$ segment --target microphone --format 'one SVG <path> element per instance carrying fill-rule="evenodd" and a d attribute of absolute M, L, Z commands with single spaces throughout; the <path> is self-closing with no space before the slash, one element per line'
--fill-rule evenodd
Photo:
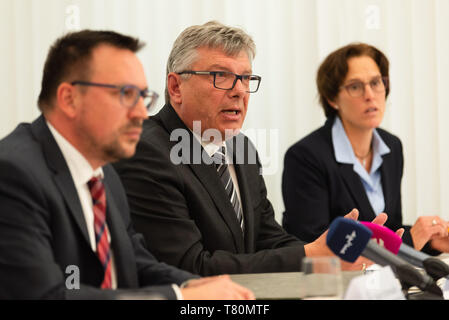
<path fill-rule="evenodd" d="M 420 272 L 406 261 L 384 248 L 378 245 L 375 239 L 371 240 L 373 232 L 368 228 L 354 220 L 338 217 L 331 223 L 326 240 L 328 247 L 338 256 L 342 259 L 349 262 L 353 262 L 361 255 L 374 262 L 382 266 L 389 265 L 396 274 L 402 285 L 407 287 L 416 286 L 420 289 L 436 295 L 439 297 L 443 296 L 441 289 L 436 284 L 434 280 L 428 275 Z"/>
<path fill-rule="evenodd" d="M 393 253 L 398 254 L 402 243 L 402 239 L 394 232 L 390 229 L 386 227 L 376 224 L 370 222 L 360 221 L 361 224 L 368 228 L 372 231 L 372 238 L 376 239 L 378 244 Z"/>
<path fill-rule="evenodd" d="M 446 263 L 439 259 L 431 256 L 422 252 L 418 251 L 404 243 L 403 244 L 401 238 L 389 228 L 369 222 L 359 222 L 362 224 L 373 232 L 372 237 L 376 239 L 381 246 L 383 244 L 386 249 L 395 254 L 409 263 L 417 267 L 425 269 L 428 274 L 435 280 L 449 276 L 449 267 Z"/>

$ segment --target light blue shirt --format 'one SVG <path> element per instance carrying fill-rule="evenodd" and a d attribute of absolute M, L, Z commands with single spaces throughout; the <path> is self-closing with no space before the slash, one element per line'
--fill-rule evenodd
<path fill-rule="evenodd" d="M 341 121 L 337 116 L 332 127 L 332 139 L 336 161 L 340 163 L 353 164 L 353 169 L 360 177 L 364 188 L 370 203 L 376 215 L 384 211 L 385 207 L 385 201 L 381 181 L 381 173 L 380 168 L 383 162 L 382 156 L 391 152 L 390 150 L 374 128 L 373 133 L 372 147 L 373 155 L 373 159 L 370 172 L 367 172 L 355 155 L 350 142 L 347 136 Z"/>

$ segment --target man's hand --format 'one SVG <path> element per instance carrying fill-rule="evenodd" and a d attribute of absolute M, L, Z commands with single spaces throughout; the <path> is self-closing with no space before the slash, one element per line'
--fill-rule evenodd
<path fill-rule="evenodd" d="M 254 300 L 255 297 L 252 291 L 232 281 L 229 275 L 222 275 L 218 276 L 206 277 L 189 281 L 186 287 L 182 288 L 181 290 L 184 300 Z"/>
<path fill-rule="evenodd" d="M 326 230 L 321 236 L 314 241 L 304 246 L 305 251 L 305 255 L 309 257 L 312 256 L 330 256 L 335 254 L 327 247 L 326 240 L 328 232 L 328 230 Z M 344 216 L 344 218 L 352 219 L 353 220 L 357 220 L 358 218 L 359 212 L 357 209 L 353 209 L 353 210 Z"/>

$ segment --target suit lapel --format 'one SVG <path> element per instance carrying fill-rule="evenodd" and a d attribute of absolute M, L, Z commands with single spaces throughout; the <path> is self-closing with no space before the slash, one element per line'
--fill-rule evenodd
<path fill-rule="evenodd" d="M 181 129 L 185 130 L 180 140 L 172 142 L 174 147 L 177 144 L 182 144 L 181 153 L 182 163 L 187 164 L 207 191 L 215 204 L 219 213 L 229 228 L 233 235 L 234 243 L 238 252 L 244 252 L 244 244 L 242 231 L 237 220 L 235 212 L 227 195 L 222 183 L 217 174 L 216 168 L 211 159 L 204 150 L 198 140 L 194 137 L 192 132 L 187 128 L 170 105 L 165 105 L 158 115 L 170 135 L 174 130 Z M 203 157 L 209 161 L 204 164 Z"/>
<path fill-rule="evenodd" d="M 134 261 L 134 257 L 131 254 L 134 250 L 127 236 L 128 234 L 115 201 L 111 188 L 108 182 L 107 170 L 104 167 L 105 179 L 105 187 L 107 203 L 107 210 L 106 217 L 111 239 L 111 246 L 114 256 L 114 261 L 116 270 L 117 282 L 118 287 L 138 287 L 138 280 L 135 272 L 130 272 L 136 268 L 130 265 L 130 261 Z"/>
<path fill-rule="evenodd" d="M 346 186 L 350 192 L 356 204 L 356 207 L 359 211 L 359 220 L 371 221 L 376 216 L 371 206 L 360 178 L 357 173 L 353 169 L 353 164 L 339 164 L 340 168 L 340 172 L 345 182 Z"/>
<path fill-rule="evenodd" d="M 390 186 L 393 184 L 394 170 L 392 166 L 393 162 L 391 161 L 392 159 L 391 152 L 383 156 L 383 161 L 381 167 L 381 180 L 384 198 L 385 206 L 384 212 L 389 213 L 393 207 L 391 203 L 392 199 L 390 190 Z"/>
<path fill-rule="evenodd" d="M 190 164 L 189 166 L 207 191 L 214 202 L 221 216 L 233 234 L 235 246 L 239 252 L 244 252 L 244 245 L 242 231 L 240 227 L 234 210 L 221 181 L 218 176 L 214 165 L 198 164 Z"/>
<path fill-rule="evenodd" d="M 70 213 L 73 217 L 83 237 L 90 246 L 90 242 L 86 224 L 79 197 L 68 167 L 62 154 L 54 138 L 45 122 L 45 118 L 41 116 L 31 124 L 31 129 L 34 135 L 41 145 L 49 167 L 54 173 L 54 179 L 57 186 L 60 190 L 63 197 L 66 203 Z"/>
<path fill-rule="evenodd" d="M 64 198 L 69 209 L 69 211 L 72 215 L 85 240 L 87 241 L 90 247 L 90 240 L 88 234 L 86 223 L 77 191 L 75 187 L 71 176 L 69 171 L 65 172 L 60 172 L 56 174 L 54 178 L 56 185 L 60 188 L 61 193 Z"/>
<path fill-rule="evenodd" d="M 246 252 L 254 252 L 255 248 L 253 247 L 254 241 L 254 209 L 251 204 L 252 204 L 251 197 L 250 197 L 248 181 L 243 173 L 243 164 L 235 164 L 234 166 L 238 182 L 241 200 L 241 204 L 243 209 L 243 213 L 245 229 L 245 238 L 244 236 Z"/>

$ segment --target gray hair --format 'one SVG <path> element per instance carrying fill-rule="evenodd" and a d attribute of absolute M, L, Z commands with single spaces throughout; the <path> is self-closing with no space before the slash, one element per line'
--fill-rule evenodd
<path fill-rule="evenodd" d="M 243 30 L 239 28 L 226 26 L 216 21 L 210 21 L 202 25 L 196 25 L 189 27 L 182 32 L 175 41 L 167 62 L 166 76 L 172 72 L 179 72 L 184 71 L 190 67 L 197 59 L 197 49 L 203 47 L 216 49 L 215 48 L 222 49 L 225 54 L 231 56 L 236 56 L 243 50 L 246 52 L 251 63 L 255 56 L 256 52 L 255 44 L 252 38 Z M 167 87 L 165 88 L 165 102 L 169 104 L 170 98 Z"/>

